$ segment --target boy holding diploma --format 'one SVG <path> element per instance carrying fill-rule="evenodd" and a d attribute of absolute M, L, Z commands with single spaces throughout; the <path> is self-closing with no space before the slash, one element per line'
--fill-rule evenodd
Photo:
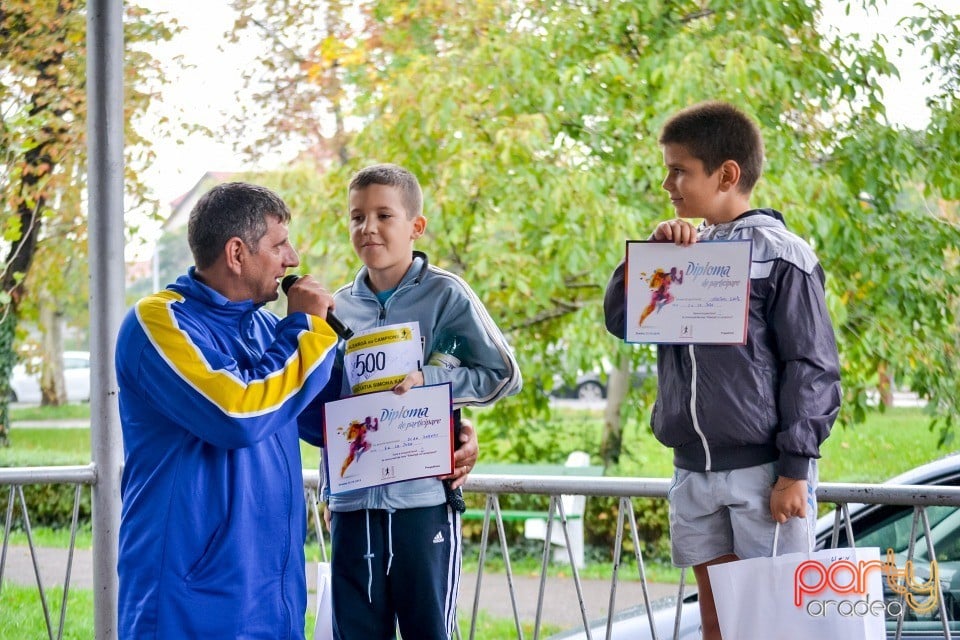
<path fill-rule="evenodd" d="M 658 390 L 650 421 L 657 439 L 674 450 L 674 479 L 668 494 L 673 564 L 693 568 L 698 587 L 704 640 L 721 638 L 707 567 L 713 564 L 772 554 L 776 524 L 781 523 L 777 554 L 810 550 L 816 518 L 816 460 L 840 408 L 841 396 L 837 348 L 824 297 L 824 273 L 810 246 L 786 228 L 781 214 L 775 210 L 750 208 L 750 195 L 763 167 L 763 144 L 757 124 L 733 106 L 722 102 L 706 102 L 684 109 L 667 121 L 660 137 L 667 174 L 663 184 L 679 217 L 657 225 L 650 239 L 686 246 L 699 241 L 748 239 L 753 242 L 747 339 L 744 345 L 658 344 Z M 607 286 L 604 303 L 606 327 L 614 336 L 626 336 L 624 264 L 619 265 Z M 698 228 L 683 218 L 703 218 Z"/>
<path fill-rule="evenodd" d="M 352 179 L 348 188 L 351 244 L 364 264 L 353 281 L 334 294 L 338 316 L 357 333 L 371 328 L 402 323 L 418 323 L 425 350 L 422 367 L 411 371 L 392 389 L 401 395 L 415 386 L 451 382 L 454 407 L 490 404 L 521 389 L 520 371 L 507 342 L 472 289 L 459 277 L 429 264 L 426 255 L 412 248 L 426 228 L 420 184 L 412 173 L 396 165 L 382 164 L 361 169 Z M 332 588 L 335 637 L 345 640 L 394 639 L 397 625 L 403 637 L 427 640 L 448 640 L 453 634 L 461 559 L 460 514 L 448 504 L 444 483 L 438 478 L 422 478 L 367 488 L 330 496 L 332 555 Z M 346 375 L 341 395 L 351 394 Z M 443 345 L 455 345 L 451 355 Z"/>

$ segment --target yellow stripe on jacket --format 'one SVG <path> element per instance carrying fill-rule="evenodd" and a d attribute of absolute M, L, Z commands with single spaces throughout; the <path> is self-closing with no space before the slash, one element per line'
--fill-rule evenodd
<path fill-rule="evenodd" d="M 137 317 L 148 338 L 163 358 L 182 379 L 229 415 L 235 417 L 250 417 L 274 411 L 301 388 L 309 373 L 322 362 L 331 349 L 335 348 L 338 338 L 325 322 L 320 322 L 317 316 L 306 315 L 310 327 L 298 335 L 296 350 L 292 351 L 281 368 L 255 380 L 245 381 L 231 371 L 212 368 L 189 334 L 176 323 L 174 305 L 183 301 L 184 297 L 172 290 L 165 290 L 141 300 L 136 307 Z"/>

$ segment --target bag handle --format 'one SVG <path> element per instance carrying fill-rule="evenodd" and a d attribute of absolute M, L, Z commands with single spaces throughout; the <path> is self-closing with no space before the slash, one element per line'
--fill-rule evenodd
<path fill-rule="evenodd" d="M 777 557 L 778 546 L 781 524 L 780 522 L 776 522 L 774 536 L 772 553 L 771 557 Z M 807 517 L 803 517 L 804 526 L 808 534 L 809 539 L 809 521 Z M 812 548 L 809 550 L 812 551 Z"/>

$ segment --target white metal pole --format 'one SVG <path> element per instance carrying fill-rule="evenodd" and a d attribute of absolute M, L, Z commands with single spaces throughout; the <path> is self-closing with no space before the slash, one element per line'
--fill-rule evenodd
<path fill-rule="evenodd" d="M 87 7 L 88 193 L 88 230 L 90 263 L 91 433 L 92 460 L 96 470 L 96 481 L 92 488 L 94 621 L 96 640 L 114 640 L 118 638 L 118 587 L 117 566 L 120 511 L 120 478 L 122 459 L 117 383 L 113 363 L 116 339 L 124 309 L 124 226 L 123 203 L 124 184 L 123 49 L 123 0 L 89 0 Z"/>

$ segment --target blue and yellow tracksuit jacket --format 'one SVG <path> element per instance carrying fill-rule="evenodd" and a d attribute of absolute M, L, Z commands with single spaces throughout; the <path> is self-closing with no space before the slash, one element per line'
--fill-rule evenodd
<path fill-rule="evenodd" d="M 282 319 L 252 302 L 232 302 L 192 277 L 192 271 L 165 290 L 140 300 L 126 315 L 117 341 L 116 362 L 124 451 L 119 558 L 119 637 L 132 639 L 213 638 L 303 639 L 306 592 L 303 548 L 306 526 L 297 416 L 327 386 L 338 338 L 322 319 L 298 312 Z"/>

